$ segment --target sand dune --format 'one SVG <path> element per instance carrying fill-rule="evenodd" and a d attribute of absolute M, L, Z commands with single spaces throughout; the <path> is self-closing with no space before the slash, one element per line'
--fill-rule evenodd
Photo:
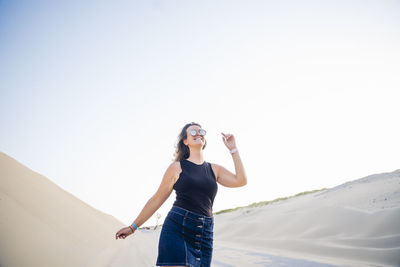
<path fill-rule="evenodd" d="M 30 170 L 3 153 L 0 154 L 0 266 L 4 267 L 39 266 L 102 266 L 95 263 L 101 261 L 106 262 L 120 249 L 125 245 L 121 242 L 113 240 L 116 230 L 123 226 L 118 220 L 91 207 L 56 185 L 43 176 Z"/>
<path fill-rule="evenodd" d="M 325 191 L 298 197 L 256 208 L 245 208 L 237 211 L 216 216 L 215 240 L 217 245 L 221 244 L 225 247 L 239 248 L 244 246 L 249 250 L 289 257 L 295 257 L 338 265 L 361 266 L 400 266 L 400 170 L 391 173 L 377 174 L 347 183 Z"/>
<path fill-rule="evenodd" d="M 297 197 L 256 208 L 243 208 L 236 211 L 215 216 L 215 235 L 213 267 L 244 266 L 400 266 L 400 170 L 394 172 L 373 175 L 344 184 L 331 189 Z M 124 225 L 118 220 L 91 207 L 39 174 L 32 171 L 1 152 L 0 155 L 0 267 L 41 266 L 80 266 L 97 267 L 154 266 L 157 254 L 157 244 L 160 231 L 141 230 L 124 240 L 114 240 L 115 232 Z"/>

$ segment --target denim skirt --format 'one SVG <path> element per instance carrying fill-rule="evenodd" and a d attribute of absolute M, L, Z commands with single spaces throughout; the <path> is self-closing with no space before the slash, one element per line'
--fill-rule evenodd
<path fill-rule="evenodd" d="M 214 218 L 201 215 L 176 206 L 173 206 L 169 212 L 163 224 L 159 240 L 158 251 L 157 266 L 178 266 L 201 267 L 209 267 L 211 264 L 213 245 L 213 232 Z"/>

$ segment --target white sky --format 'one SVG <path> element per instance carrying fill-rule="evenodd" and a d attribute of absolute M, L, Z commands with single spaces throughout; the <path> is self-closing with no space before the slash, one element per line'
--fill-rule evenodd
<path fill-rule="evenodd" d="M 335 186 L 371 174 L 399 169 L 400 104 L 400 1 L 185 1 L 97 1 L 56 3 L 51 1 L 0 2 L 0 150 L 47 177 L 58 185 L 92 206 L 117 218 L 127 224 L 134 220 L 146 202 L 157 189 L 166 168 L 171 162 L 177 135 L 186 122 L 197 121 L 207 130 L 208 146 L 205 151 L 206 161 L 218 163 L 233 171 L 233 162 L 220 137 L 220 131 L 234 133 L 248 176 L 248 186 L 236 189 L 219 188 L 214 207 L 214 211 L 290 195 L 303 191 Z M 159 211 L 165 217 L 175 198 L 174 192 Z M 146 225 L 154 225 L 155 219 L 151 218 Z"/>

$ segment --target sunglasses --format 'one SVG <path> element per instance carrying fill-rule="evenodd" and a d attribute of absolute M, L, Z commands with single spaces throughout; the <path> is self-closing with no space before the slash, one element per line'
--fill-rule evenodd
<path fill-rule="evenodd" d="M 196 136 L 197 134 L 197 133 L 202 136 L 205 136 L 206 135 L 206 131 L 203 129 L 199 129 L 198 131 L 194 129 L 193 129 L 189 131 L 189 134 L 192 136 Z"/>

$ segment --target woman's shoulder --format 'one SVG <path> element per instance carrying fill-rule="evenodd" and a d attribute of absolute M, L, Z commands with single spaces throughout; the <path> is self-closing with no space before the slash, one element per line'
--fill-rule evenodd
<path fill-rule="evenodd" d="M 217 173 L 219 169 L 221 166 L 215 163 L 213 163 L 209 162 L 209 164 L 214 172 L 215 173 Z"/>
<path fill-rule="evenodd" d="M 221 165 L 215 163 L 209 162 L 207 163 L 212 166 L 213 168 L 217 168 Z"/>
<path fill-rule="evenodd" d="M 170 166 L 175 167 L 180 166 L 180 161 L 178 161 L 174 160 L 170 165 Z"/>
<path fill-rule="evenodd" d="M 180 161 L 174 161 L 169 165 L 168 170 L 170 170 L 171 171 L 180 173 L 181 171 L 181 166 Z"/>
<path fill-rule="evenodd" d="M 167 172 L 169 172 L 171 176 L 174 180 L 174 184 L 175 184 L 179 177 L 181 172 L 182 172 L 181 166 L 179 161 L 173 161 L 169 166 L 167 170 Z"/>

